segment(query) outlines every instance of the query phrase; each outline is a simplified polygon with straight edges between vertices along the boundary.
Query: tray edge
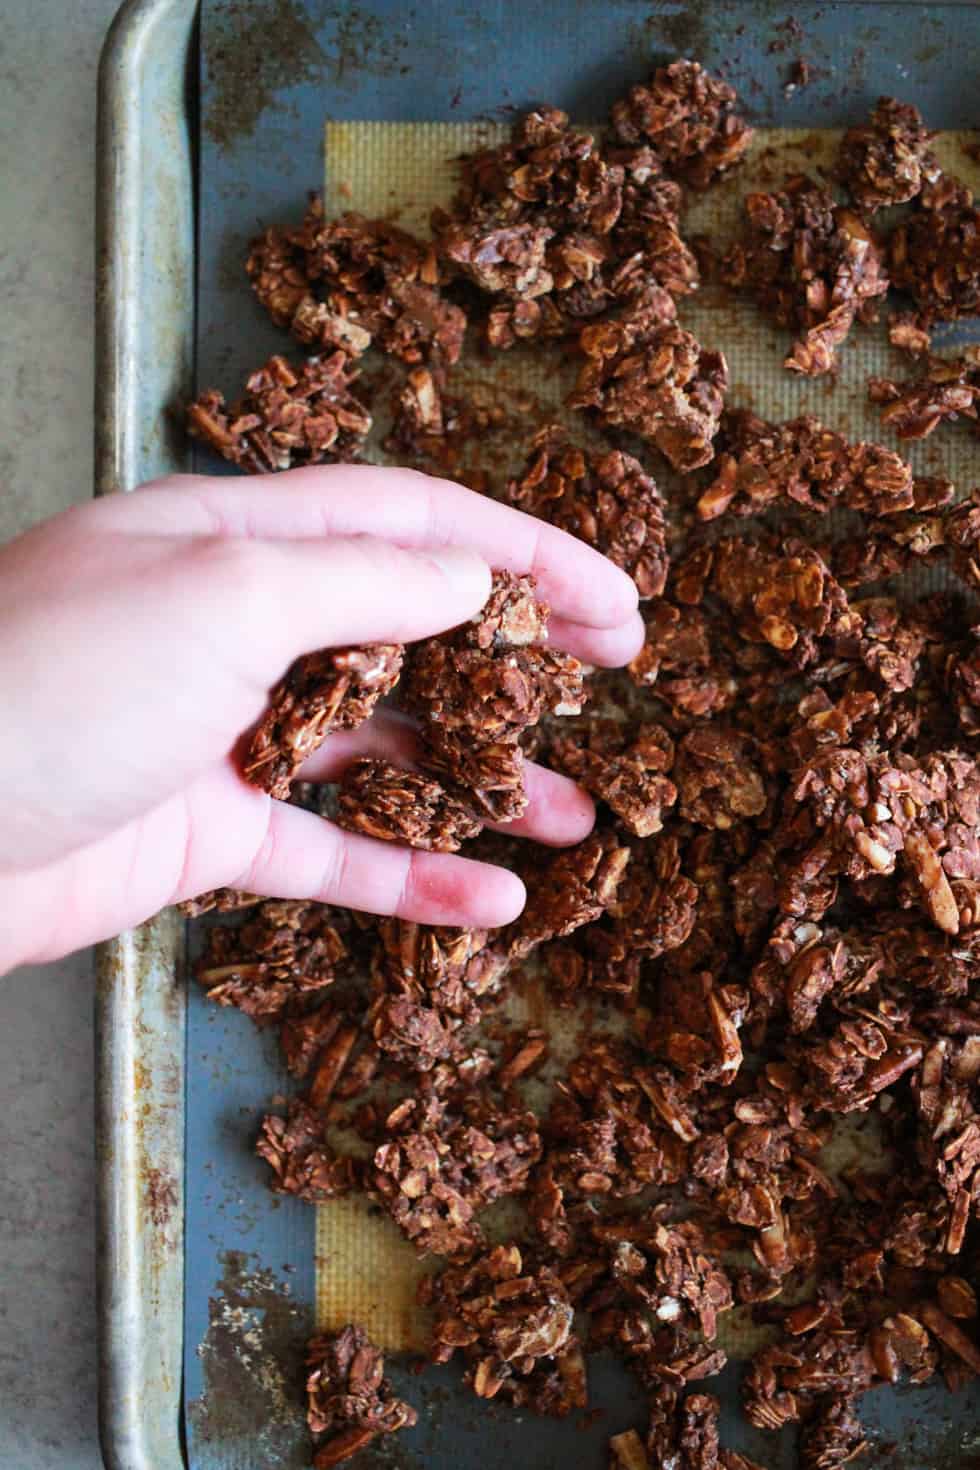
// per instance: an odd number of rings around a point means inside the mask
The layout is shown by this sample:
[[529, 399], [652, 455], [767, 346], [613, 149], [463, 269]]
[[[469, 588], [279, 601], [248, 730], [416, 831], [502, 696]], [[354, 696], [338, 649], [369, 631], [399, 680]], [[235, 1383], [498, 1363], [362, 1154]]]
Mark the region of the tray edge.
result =
[[[181, 1438], [185, 1005], [180, 973], [184, 929], [172, 912], [96, 948], [95, 1034], [96, 1038], [97, 1282], [100, 1441], [107, 1470], [181, 1470], [186, 1464]], [[167, 407], [192, 384], [195, 244], [192, 141], [187, 90], [188, 65], [195, 48], [198, 0], [125, 0], [108, 31], [100, 63], [98, 88], [96, 320], [95, 494], [128, 491], [149, 477], [186, 468], [189, 458], [163, 422]]]

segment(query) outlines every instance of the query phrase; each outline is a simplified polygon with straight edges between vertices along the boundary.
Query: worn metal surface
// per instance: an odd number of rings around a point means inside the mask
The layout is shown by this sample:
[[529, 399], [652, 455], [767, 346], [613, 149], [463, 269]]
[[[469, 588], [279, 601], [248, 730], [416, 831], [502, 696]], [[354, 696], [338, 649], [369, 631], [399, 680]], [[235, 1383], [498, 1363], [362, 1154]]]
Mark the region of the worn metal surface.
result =
[[[176, 1470], [184, 1464], [180, 1431], [183, 1268], [183, 1160], [185, 1007], [180, 963], [184, 928], [171, 913], [100, 948], [97, 964], [97, 1014], [98, 1309], [100, 1333], [100, 1431], [108, 1470]], [[126, 492], [154, 475], [188, 467], [184, 445], [171, 426], [168, 409], [186, 395], [193, 375], [194, 199], [188, 78], [197, 8], [193, 0], [132, 0], [121, 9], [106, 43], [100, 72], [98, 191], [96, 493]]]

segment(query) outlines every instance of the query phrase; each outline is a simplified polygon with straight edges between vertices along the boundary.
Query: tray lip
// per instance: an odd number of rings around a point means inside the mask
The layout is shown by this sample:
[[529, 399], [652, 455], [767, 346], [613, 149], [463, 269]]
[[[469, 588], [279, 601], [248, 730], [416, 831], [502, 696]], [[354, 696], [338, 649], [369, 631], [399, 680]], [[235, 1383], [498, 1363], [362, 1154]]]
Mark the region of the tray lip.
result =
[[[96, 947], [95, 1027], [97, 1198], [96, 1252], [100, 1443], [107, 1470], [184, 1470], [187, 1464], [181, 1438], [183, 1273], [184, 1077], [186, 1044], [181, 969], [182, 928], [169, 913]], [[95, 392], [95, 495], [127, 491], [148, 477], [148, 455], [136, 397], [143, 297], [136, 287], [145, 250], [148, 196], [140, 151], [150, 138], [143, 84], [146, 66], [160, 67], [176, 95], [183, 90], [187, 47], [195, 55], [199, 0], [123, 0], [105, 37], [98, 72], [96, 194]], [[192, 159], [189, 114], [179, 117], [174, 165], [189, 171]], [[173, 53], [151, 54], [155, 30], [167, 25], [179, 29], [183, 45]], [[182, 337], [174, 332], [171, 360], [163, 365], [175, 381], [187, 367]], [[149, 1167], [169, 1194], [160, 1213], [146, 1195]], [[180, 243], [183, 263], [192, 271], [197, 259], [194, 226]], [[153, 468], [185, 469], [186, 461], [164, 449], [155, 453]], [[175, 139], [154, 138], [162, 153]], [[146, 1372], [148, 1356], [154, 1358], [154, 1373]]]

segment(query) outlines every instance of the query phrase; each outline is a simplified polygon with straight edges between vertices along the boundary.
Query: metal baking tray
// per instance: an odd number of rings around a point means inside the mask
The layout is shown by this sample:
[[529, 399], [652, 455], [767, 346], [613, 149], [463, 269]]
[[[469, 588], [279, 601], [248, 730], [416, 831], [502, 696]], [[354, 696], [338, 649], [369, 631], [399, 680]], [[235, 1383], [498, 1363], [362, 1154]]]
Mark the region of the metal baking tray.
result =
[[[971, 4], [855, 3], [834, 4], [655, 0], [561, 0], [534, 8], [516, 0], [420, 5], [407, 0], [335, 5], [327, 0], [127, 0], [107, 40], [99, 80], [97, 494], [129, 490], [150, 477], [195, 466], [171, 411], [199, 385], [236, 386], [247, 370], [283, 344], [241, 284], [246, 243], [263, 223], [297, 214], [307, 191], [320, 185], [323, 120], [449, 121], [499, 117], [539, 100], [554, 101], [579, 119], [600, 116], [623, 86], [674, 55], [693, 55], [735, 82], [757, 124], [840, 127], [863, 116], [881, 92], [915, 101], [934, 127], [970, 127], [980, 59], [980, 10]], [[309, 1463], [299, 1396], [302, 1343], [312, 1324], [316, 1269], [313, 1210], [271, 1195], [248, 1142], [270, 1096], [285, 1085], [271, 1040], [237, 1014], [209, 1008], [185, 981], [186, 927], [171, 913], [99, 951], [97, 1002], [99, 1221], [100, 1423], [109, 1470], [240, 1470], [260, 1464], [273, 1470]], [[447, 1369], [407, 1380], [407, 1366], [394, 1361], [391, 1374], [423, 1410], [420, 1426], [360, 1462], [411, 1467], [603, 1465], [607, 1435], [643, 1419], [640, 1398], [616, 1364], [601, 1358], [592, 1368], [593, 1398], [605, 1411], [590, 1429], [477, 1405]], [[935, 1385], [907, 1394], [877, 1391], [862, 1410], [885, 1464], [912, 1470], [976, 1463], [977, 1392], [951, 1397]], [[792, 1436], [759, 1436], [738, 1427], [735, 1368], [709, 1386], [725, 1398], [724, 1440], [775, 1470], [790, 1470], [796, 1459]], [[799, 54], [814, 66], [813, 82], [798, 97], [785, 89], [788, 66]]]

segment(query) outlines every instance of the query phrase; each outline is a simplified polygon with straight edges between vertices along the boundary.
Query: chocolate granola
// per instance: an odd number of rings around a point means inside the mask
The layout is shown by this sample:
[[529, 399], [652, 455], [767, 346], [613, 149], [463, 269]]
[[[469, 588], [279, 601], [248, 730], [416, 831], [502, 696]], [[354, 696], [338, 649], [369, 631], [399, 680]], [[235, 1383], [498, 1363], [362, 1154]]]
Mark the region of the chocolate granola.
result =
[[745, 201], [746, 220], [743, 240], [733, 245], [721, 263], [721, 278], [728, 286], [751, 296], [765, 313], [794, 333], [795, 341], [783, 364], [790, 370], [806, 376], [818, 376], [835, 369], [837, 353], [855, 322], [872, 321], [875, 302], [890, 286], [882, 251], [868, 227], [854, 211], [835, 203], [833, 197], [806, 176], [787, 178], [779, 192], [749, 194]]
[[742, 160], [753, 133], [735, 109], [737, 98], [734, 89], [693, 61], [682, 60], [658, 69], [647, 86], [635, 86], [612, 108], [612, 124], [617, 137], [627, 144], [648, 143], [665, 168], [695, 189], [705, 189]]
[[576, 446], [558, 425], [547, 425], [534, 436], [524, 470], [506, 487], [510, 503], [581, 538], [631, 575], [642, 599], [659, 596], [664, 590], [668, 563], [663, 499], [657, 485], [634, 457], [615, 450], [596, 455]]
[[372, 426], [371, 415], [349, 390], [356, 376], [345, 353], [339, 350], [327, 357], [311, 357], [295, 368], [278, 355], [249, 377], [243, 394], [230, 408], [219, 390], [208, 390], [187, 408], [188, 432], [226, 460], [252, 473], [277, 472], [304, 465], [350, 461], [356, 458]]
[[722, 353], [704, 348], [693, 335], [673, 320], [671, 298], [658, 291], [609, 319], [582, 329], [578, 345], [585, 359], [568, 406], [592, 412], [603, 427], [627, 429], [652, 442], [675, 469], [688, 472], [710, 462], [728, 384], [728, 368]]
[[838, 174], [858, 208], [870, 215], [880, 208], [909, 202], [918, 196], [926, 180], [935, 176], [937, 165], [929, 150], [932, 135], [926, 128], [921, 115], [915, 107], [890, 97], [880, 97], [867, 124], [848, 129], [842, 140], [838, 162]]
[[[648, 1425], [612, 1436], [615, 1470], [758, 1470], [720, 1442], [710, 1379], [725, 1366], [718, 1319], [738, 1305], [768, 1332], [743, 1377], [745, 1414], [761, 1430], [798, 1424], [802, 1466], [846, 1465], [863, 1451], [860, 1398], [878, 1385], [943, 1377], [952, 1388], [980, 1372], [975, 1261], [980, 1194], [980, 628], [980, 495], [804, 414], [776, 424], [725, 403], [727, 367], [684, 329], [684, 302], [700, 273], [681, 226], [684, 187], [704, 188], [743, 157], [749, 136], [729, 87], [682, 61], [619, 101], [608, 134], [592, 134], [545, 106], [518, 120], [507, 142], [463, 159], [459, 195], [435, 220], [433, 245], [355, 215], [328, 222], [315, 207], [299, 231], [270, 231], [252, 248], [252, 284], [276, 321], [327, 357], [261, 374], [248, 417], [205, 394], [196, 428], [250, 469], [356, 453], [364, 424], [341, 423], [329, 445], [314, 425], [349, 399], [352, 363], [372, 343], [404, 365], [390, 449], [456, 472], [461, 441], [484, 426], [451, 381], [466, 311], [491, 346], [561, 343], [580, 363], [573, 404], [590, 412], [595, 439], [544, 422], [505, 498], [607, 554], [637, 581], [648, 633], [626, 676], [588, 670], [547, 645], [547, 612], [530, 578], [497, 572], [486, 608], [471, 622], [409, 650], [402, 696], [419, 723], [419, 774], [374, 759], [355, 763], [340, 786], [340, 823], [381, 838], [503, 862], [528, 888], [526, 911], [502, 930], [449, 929], [218, 890], [185, 906], [217, 915], [197, 971], [210, 996], [277, 1027], [286, 1066], [302, 1092], [264, 1119], [258, 1148], [276, 1190], [319, 1203], [360, 1188], [436, 1266], [422, 1293], [434, 1311], [429, 1357], [440, 1364], [460, 1353], [474, 1393], [544, 1413], [580, 1412], [589, 1402], [585, 1348], [612, 1348], [646, 1394]], [[795, 335], [788, 365], [805, 377], [833, 370], [841, 343], [892, 282], [913, 299], [888, 333], [918, 363], [913, 381], [872, 383], [886, 423], [902, 437], [923, 437], [953, 415], [976, 421], [973, 350], [946, 361], [931, 355], [930, 324], [976, 311], [976, 211], [968, 191], [938, 172], [916, 109], [882, 98], [868, 123], [845, 135], [836, 172], [850, 205], [805, 178], [747, 200], [748, 229], [721, 272]], [[353, 728], [397, 680], [399, 648], [310, 654], [278, 685], [247, 759], [262, 785], [285, 797], [304, 759], [332, 728]], [[415, 1416], [383, 1386], [381, 1356], [355, 1327], [316, 1346], [310, 1418], [324, 1467]], [[596, 830], [557, 852], [489, 829], [525, 810], [524, 765], [532, 758], [583, 783], [598, 800]], [[579, 1005], [573, 1046], [535, 1011], [541, 984], [558, 1006]], [[847, 1118], [876, 1142], [843, 1168], [827, 1164]], [[941, 572], [945, 590], [911, 597], [901, 579], [905, 572]], [[885, 248], [866, 221], [896, 203], [903, 210]], [[644, 438], [670, 463], [654, 482], [641, 443]]]
[[458, 361], [466, 328], [466, 314], [442, 295], [443, 277], [433, 247], [387, 221], [369, 220], [353, 212], [327, 222], [320, 197], [314, 197], [299, 228], [272, 227], [252, 243], [246, 267], [254, 292], [277, 326], [286, 328], [303, 345], [318, 351], [340, 351], [354, 359], [375, 342], [382, 350], [410, 364], [431, 360], [451, 364]]
[[363, 760], [355, 763], [345, 772], [338, 798], [337, 823], [345, 829], [388, 841], [402, 842], [412, 847], [447, 852], [457, 851], [464, 841], [477, 835], [483, 823], [471, 814], [466, 804], [430, 777], [405, 771], [385, 761]]
[[395, 1396], [384, 1374], [384, 1356], [359, 1324], [348, 1324], [338, 1332], [315, 1337], [307, 1345], [307, 1423], [317, 1446], [314, 1457], [314, 1470], [323, 1470], [346, 1461], [378, 1436], [391, 1434], [417, 1423], [417, 1410]]
[[376, 644], [359, 648], [329, 649], [300, 657], [271, 692], [270, 706], [252, 736], [244, 766], [245, 778], [278, 799], [285, 799], [303, 762], [313, 754], [333, 730], [354, 729], [368, 719], [380, 699], [393, 690], [402, 670], [403, 647], [396, 644]]

